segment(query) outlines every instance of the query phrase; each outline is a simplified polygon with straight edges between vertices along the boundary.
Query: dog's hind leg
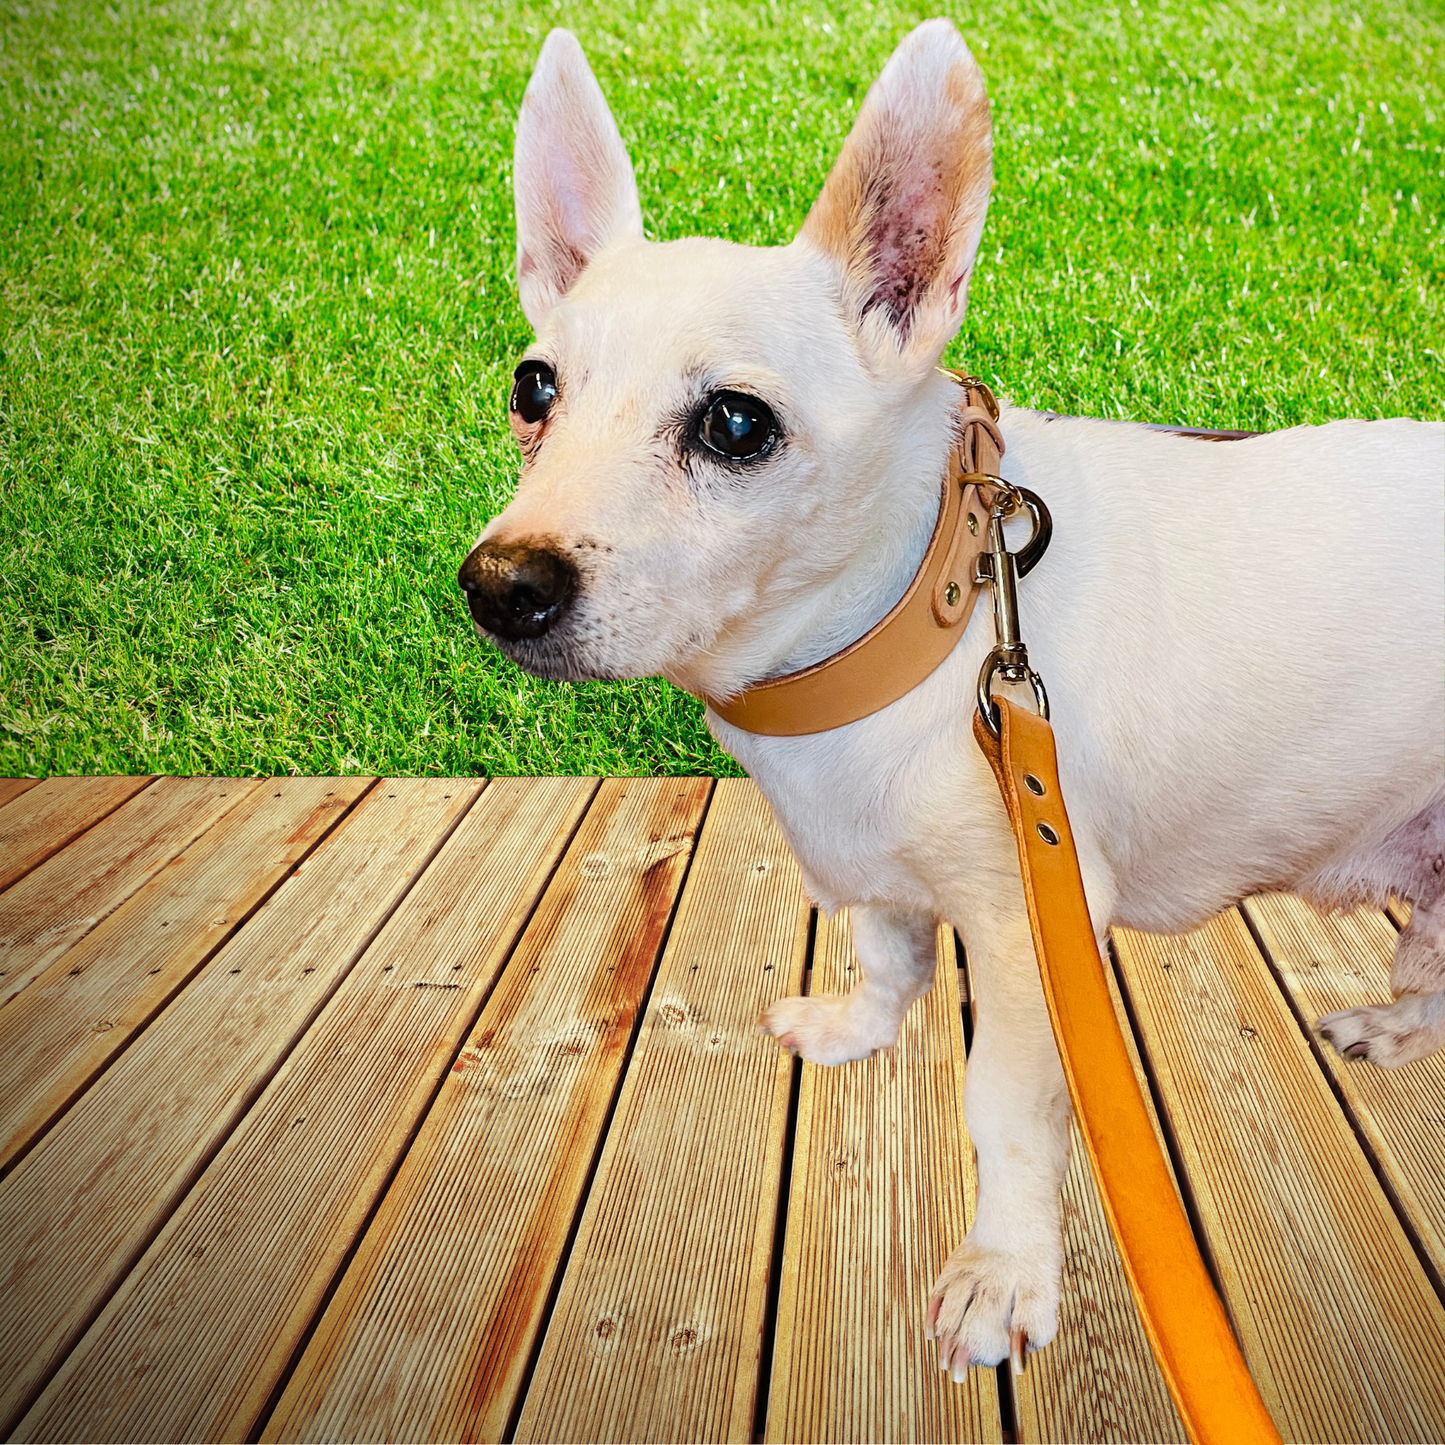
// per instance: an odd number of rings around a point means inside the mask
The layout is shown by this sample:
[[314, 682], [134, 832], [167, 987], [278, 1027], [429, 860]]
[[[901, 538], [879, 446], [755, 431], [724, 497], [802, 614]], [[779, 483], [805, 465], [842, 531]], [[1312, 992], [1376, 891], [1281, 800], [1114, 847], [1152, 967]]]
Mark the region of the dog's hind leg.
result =
[[1352, 1008], [1327, 1015], [1316, 1021], [1319, 1031], [1343, 1056], [1392, 1067], [1424, 1058], [1445, 1046], [1445, 799], [1439, 799], [1399, 828], [1360, 861], [1355, 871], [1378, 892], [1391, 891], [1411, 902], [1413, 915], [1397, 941], [1390, 977], [1395, 1003]]
[[759, 1025], [809, 1062], [833, 1065], [869, 1057], [874, 1050], [895, 1045], [901, 1023], [910, 1005], [930, 989], [935, 967], [935, 921], [925, 914], [856, 906], [850, 909], [853, 942], [863, 973], [862, 981], [845, 996], [828, 995], [784, 998], [773, 1003], [763, 1015]]
[[940, 1365], [958, 1382], [965, 1378], [969, 1364], [994, 1365], [1010, 1354], [1020, 1368], [1025, 1348], [1045, 1346], [1056, 1333], [1062, 1254], [1059, 1192], [1068, 1164], [1070, 1103], [1044, 1000], [1027, 918], [1020, 897], [1016, 909], [1001, 900], [971, 908], [962, 925], [978, 1007], [976, 1029], [967, 1065], [964, 1099], [966, 1121], [977, 1153], [979, 1209], [968, 1236], [949, 1256], [934, 1288], [926, 1319], [927, 1332], [938, 1341]]

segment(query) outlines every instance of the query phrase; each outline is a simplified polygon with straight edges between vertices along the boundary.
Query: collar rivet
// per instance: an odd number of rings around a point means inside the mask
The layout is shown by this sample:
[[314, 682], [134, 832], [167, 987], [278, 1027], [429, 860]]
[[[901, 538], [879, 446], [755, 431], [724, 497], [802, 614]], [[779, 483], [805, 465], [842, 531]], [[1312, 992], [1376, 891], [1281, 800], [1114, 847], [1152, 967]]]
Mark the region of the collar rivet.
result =
[[944, 595], [946, 604], [950, 607], [955, 606], [958, 602], [961, 594], [959, 586], [956, 581], [950, 581], [947, 585]]

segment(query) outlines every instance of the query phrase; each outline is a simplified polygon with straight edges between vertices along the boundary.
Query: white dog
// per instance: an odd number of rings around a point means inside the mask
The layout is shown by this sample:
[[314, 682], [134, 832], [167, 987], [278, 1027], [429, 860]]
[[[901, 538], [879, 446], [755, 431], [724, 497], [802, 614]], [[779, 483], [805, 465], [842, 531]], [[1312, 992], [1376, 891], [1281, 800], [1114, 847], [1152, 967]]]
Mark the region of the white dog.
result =
[[[630, 160], [577, 41], [563, 30], [549, 35], [522, 104], [515, 155], [519, 290], [536, 338], [518, 369], [511, 416], [525, 463], [515, 499], [486, 528], [459, 577], [480, 630], [527, 670], [554, 680], [659, 675], [716, 699], [830, 656], [878, 622], [913, 578], [936, 520], [960, 391], [934, 368], [961, 321], [991, 187], [991, 124], [983, 79], [952, 25], [935, 19], [908, 35], [875, 85], [800, 235], [787, 247], [759, 250], [710, 239], [646, 242]], [[1020, 586], [1024, 633], [1052, 700], [1063, 782], [1095, 924], [1182, 931], [1258, 889], [1293, 889], [1328, 905], [1413, 901], [1391, 974], [1398, 1001], [1321, 1021], [1337, 1048], [1388, 1065], [1420, 1058], [1445, 1043], [1444, 747], [1445, 428], [1411, 421], [1341, 422], [1216, 444], [1131, 426], [1003, 408], [1004, 475], [1046, 499], [1056, 526], [1049, 556]], [[976, 677], [993, 635], [982, 605], [947, 661], [903, 699], [851, 725], [803, 737], [752, 736], [708, 715], [714, 733], [758, 781], [823, 908], [849, 907], [865, 980], [846, 997], [792, 998], [772, 1006], [763, 1025], [808, 1060], [834, 1065], [894, 1044], [903, 1014], [931, 983], [936, 920], [959, 928], [977, 981], [978, 1014], [964, 1101], [980, 1171], [977, 1221], [943, 1268], [926, 1321], [953, 1376], [1054, 1337], [1061, 1262], [1059, 1188], [1067, 1164], [1069, 1103], [1041, 993], [1010, 828], [988, 765], [969, 733]]]

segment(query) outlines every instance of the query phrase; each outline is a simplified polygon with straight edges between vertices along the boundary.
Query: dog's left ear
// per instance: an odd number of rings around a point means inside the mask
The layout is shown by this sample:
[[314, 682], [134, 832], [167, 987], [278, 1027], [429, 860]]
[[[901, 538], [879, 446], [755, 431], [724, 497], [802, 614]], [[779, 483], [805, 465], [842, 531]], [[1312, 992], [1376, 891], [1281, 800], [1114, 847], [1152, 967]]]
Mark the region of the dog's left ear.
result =
[[524, 94], [517, 126], [513, 174], [517, 227], [517, 274], [522, 310], [535, 330], [540, 330], [548, 314], [598, 252], [616, 239], [644, 236], [633, 169], [616, 124], [577, 39], [567, 30], [554, 29], [547, 37]]
[[949, 21], [939, 18], [920, 25], [904, 39], [866, 97], [850, 135], [802, 229], [801, 238], [831, 256], [842, 273], [847, 309], [871, 358], [881, 367], [898, 364], [921, 372], [933, 367], [962, 322], [970, 278], [983, 227], [992, 179], [991, 117], [983, 78], [961, 37]]

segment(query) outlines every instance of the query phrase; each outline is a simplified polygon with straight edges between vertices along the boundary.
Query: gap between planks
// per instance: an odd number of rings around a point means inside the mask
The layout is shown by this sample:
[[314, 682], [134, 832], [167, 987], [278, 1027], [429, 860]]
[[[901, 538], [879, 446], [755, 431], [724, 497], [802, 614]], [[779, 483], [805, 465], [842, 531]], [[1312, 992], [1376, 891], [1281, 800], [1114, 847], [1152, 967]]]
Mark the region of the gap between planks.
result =
[[6, 888], [49, 858], [154, 781], [148, 775], [131, 777], [55, 777], [44, 780], [0, 779], [0, 864], [0, 891]]
[[651, 1000], [516, 1431], [516, 1440], [750, 1440], [753, 1432], [792, 1069], [790, 1059], [757, 1029], [758, 1014], [774, 999], [800, 987], [811, 915], [795, 864], [758, 789], [745, 780], [722, 780]]
[[705, 779], [610, 782], [605, 786], [494, 994], [477, 1020], [263, 1433], [265, 1439], [499, 1439], [513, 1408], [620, 1079], [711, 787]]
[[[226, 812], [251, 795], [260, 785], [257, 781], [219, 778], [159, 778], [102, 818], [71, 843], [31, 869], [0, 896], [0, 1004], [8, 1004], [71, 947], [196, 840]], [[0, 817], [24, 806], [39, 790], [31, 790]], [[83, 811], [85, 790], [77, 791], [71, 801]], [[44, 836], [34, 839], [34, 851], [44, 852]], [[56, 821], [63, 834], [71, 824], [62, 817]], [[107, 780], [75, 779], [75, 783], [102, 784]]]
[[1389, 971], [1399, 932], [1384, 914], [1365, 908], [1349, 914], [1322, 915], [1295, 895], [1271, 894], [1247, 899], [1241, 909], [1319, 1062], [1335, 1086], [1343, 1106], [1408, 1230], [1439, 1293], [1445, 1296], [1445, 1170], [1441, 1170], [1441, 1143], [1445, 1136], [1445, 1052], [1397, 1068], [1382, 1068], [1364, 1061], [1348, 1062], [1314, 1033], [1313, 1022], [1326, 1012], [1390, 1001]]
[[[279, 1064], [478, 789], [478, 783], [397, 782], [371, 793], [368, 799], [177, 997], [0, 1186], [0, 1412], [8, 1426], [22, 1410], [154, 1236]], [[288, 817], [304, 833], [318, 806], [315, 786], [281, 785], [299, 796], [300, 809]], [[44, 1228], [30, 1235], [18, 1227], [22, 1219]], [[162, 912], [172, 900], [163, 892], [152, 900]]]
[[0, 777], [0, 809], [38, 784], [40, 780], [36, 778], [10, 777]]
[[33, 982], [0, 1016], [0, 1176], [212, 957], [345, 814], [370, 782], [354, 778], [304, 778], [256, 788]]
[[[832, 1069], [803, 1064], [767, 1428], [769, 1441], [1001, 1440], [996, 1372], [972, 1368], [957, 1386], [938, 1370], [934, 1347], [923, 1338], [922, 1321], [934, 1280], [971, 1220], [977, 1179], [962, 1113], [964, 1061], [957, 965], [951, 933], [939, 930], [934, 986], [906, 1015], [896, 1048]], [[810, 994], [842, 994], [860, 978], [846, 915], [818, 922]]]
[[[115, 1438], [247, 1434], [255, 1429], [345, 1258], [399, 1164], [524, 924], [534, 939], [591, 930], [605, 938], [619, 920], [614, 910], [588, 905], [611, 892], [635, 900], [647, 838], [632, 833], [615, 859], [598, 842], [628, 799], [657, 795], [651, 780], [607, 784], [554, 878], [551, 870], [596, 786], [588, 780], [497, 780], [450, 840], [191, 1194], [26, 1423], [30, 1433], [74, 1434], [70, 1421]], [[211, 1268], [224, 1276], [250, 1267], [254, 1282], [245, 1318], [228, 1315], [204, 1292]], [[481, 815], [489, 800], [508, 800], [513, 814], [502, 829]], [[126, 1400], [126, 1377], [145, 1372], [146, 1400]], [[206, 1270], [195, 1264], [196, 1247], [217, 1258]], [[176, 1290], [189, 1301], [178, 1317]]]
[[1433, 1440], [1445, 1435], [1445, 1312], [1299, 1028], [1236, 909], [1189, 934], [1166, 938], [1116, 930], [1116, 954], [1153, 1074], [1245, 1355], [1269, 1409], [1286, 1439]]

